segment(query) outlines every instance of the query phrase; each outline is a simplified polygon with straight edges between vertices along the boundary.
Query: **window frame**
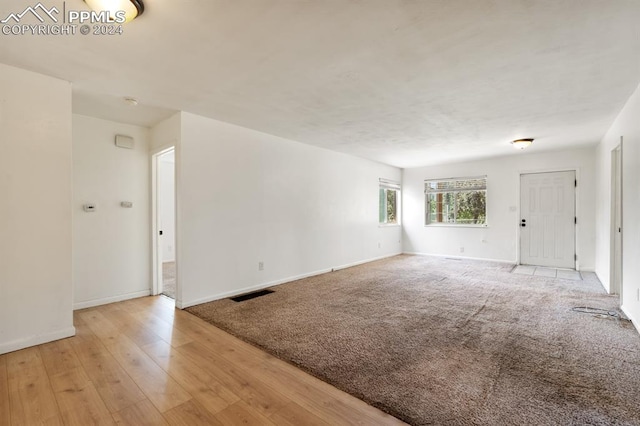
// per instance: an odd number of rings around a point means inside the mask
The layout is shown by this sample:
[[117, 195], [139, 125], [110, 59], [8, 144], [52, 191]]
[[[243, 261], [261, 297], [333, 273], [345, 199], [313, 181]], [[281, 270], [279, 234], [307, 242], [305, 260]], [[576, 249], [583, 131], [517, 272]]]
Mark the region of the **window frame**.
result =
[[[401, 211], [402, 187], [399, 182], [380, 178], [379, 181], [379, 204], [378, 202], [379, 212], [378, 223], [379, 227], [388, 227], [401, 226], [401, 217], [402, 219]], [[387, 207], [387, 197], [386, 193], [391, 190], [396, 192], [396, 207], [395, 212], [396, 218], [396, 222], [388, 222]], [[380, 221], [382, 212], [384, 212], [385, 220], [384, 222]], [[385, 190], [385, 196], [381, 198], [381, 191]], [[384, 211], [381, 203], [384, 199]]]
[[[424, 202], [425, 213], [424, 218], [424, 227], [462, 227], [483, 228], [488, 227], [487, 202], [488, 188], [486, 175], [476, 176], [449, 178], [424, 179], [424, 193], [425, 197]], [[450, 193], [455, 194], [463, 192], [484, 192], [484, 198], [485, 202], [484, 209], [484, 223], [478, 223], [438, 222], [431, 222], [430, 194], [439, 194]], [[455, 182], [462, 181], [473, 181], [478, 180], [484, 181], [482, 185], [473, 186], [468, 188], [462, 187], [458, 188]], [[454, 182], [451, 188], [437, 189], [429, 190], [429, 185], [442, 183], [445, 182]], [[455, 195], [454, 197], [454, 212], [455, 220], [457, 220], [458, 207]]]

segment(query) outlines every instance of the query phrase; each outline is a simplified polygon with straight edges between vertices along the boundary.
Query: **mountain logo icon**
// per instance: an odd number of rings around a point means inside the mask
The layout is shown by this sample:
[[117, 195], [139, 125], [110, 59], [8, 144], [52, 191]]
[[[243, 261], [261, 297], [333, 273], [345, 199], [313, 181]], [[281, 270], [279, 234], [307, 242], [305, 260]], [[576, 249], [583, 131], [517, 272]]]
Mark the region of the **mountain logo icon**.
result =
[[55, 15], [59, 14], [59, 10], [55, 7], [48, 9], [40, 2], [34, 6], [29, 6], [22, 12], [17, 14], [13, 13], [9, 14], [4, 20], [0, 21], [1, 24], [6, 24], [13, 20], [15, 23], [19, 23], [25, 16], [30, 14], [36, 17], [41, 23], [45, 23], [45, 18], [49, 17], [48, 18], [55, 23], [59, 22]]

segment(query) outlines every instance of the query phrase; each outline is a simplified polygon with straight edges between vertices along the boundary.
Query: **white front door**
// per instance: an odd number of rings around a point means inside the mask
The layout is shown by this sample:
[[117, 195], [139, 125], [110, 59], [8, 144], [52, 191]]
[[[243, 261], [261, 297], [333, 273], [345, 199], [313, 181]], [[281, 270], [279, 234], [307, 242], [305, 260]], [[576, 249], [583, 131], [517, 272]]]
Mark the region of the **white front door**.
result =
[[575, 171], [521, 174], [520, 264], [562, 268], [575, 268]]

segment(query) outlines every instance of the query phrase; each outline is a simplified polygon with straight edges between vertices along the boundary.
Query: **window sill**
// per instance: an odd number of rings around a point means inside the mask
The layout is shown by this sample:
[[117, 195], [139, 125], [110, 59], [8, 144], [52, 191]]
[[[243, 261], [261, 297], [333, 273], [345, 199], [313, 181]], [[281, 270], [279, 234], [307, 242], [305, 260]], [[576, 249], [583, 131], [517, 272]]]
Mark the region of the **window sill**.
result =
[[426, 228], [478, 228], [488, 228], [487, 224], [478, 225], [470, 224], [452, 224], [445, 223], [441, 224], [427, 224], [423, 226]]
[[403, 225], [399, 224], [379, 224], [378, 227], [381, 228], [387, 228], [400, 227]]

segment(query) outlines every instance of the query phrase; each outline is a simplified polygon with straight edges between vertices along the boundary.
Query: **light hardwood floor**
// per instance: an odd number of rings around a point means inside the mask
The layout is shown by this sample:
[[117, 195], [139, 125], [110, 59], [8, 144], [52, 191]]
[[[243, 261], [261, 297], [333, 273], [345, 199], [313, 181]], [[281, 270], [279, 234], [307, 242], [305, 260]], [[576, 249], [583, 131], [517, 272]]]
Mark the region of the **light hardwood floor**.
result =
[[0, 356], [0, 425], [89, 425], [93, 424], [160, 425], [230, 425], [241, 424], [278, 425], [332, 425], [351, 424], [374, 425], [396, 425], [404, 423], [185, 312], [173, 308], [173, 301], [163, 297], [147, 297], [79, 311], [73, 315], [77, 333], [75, 337]]

